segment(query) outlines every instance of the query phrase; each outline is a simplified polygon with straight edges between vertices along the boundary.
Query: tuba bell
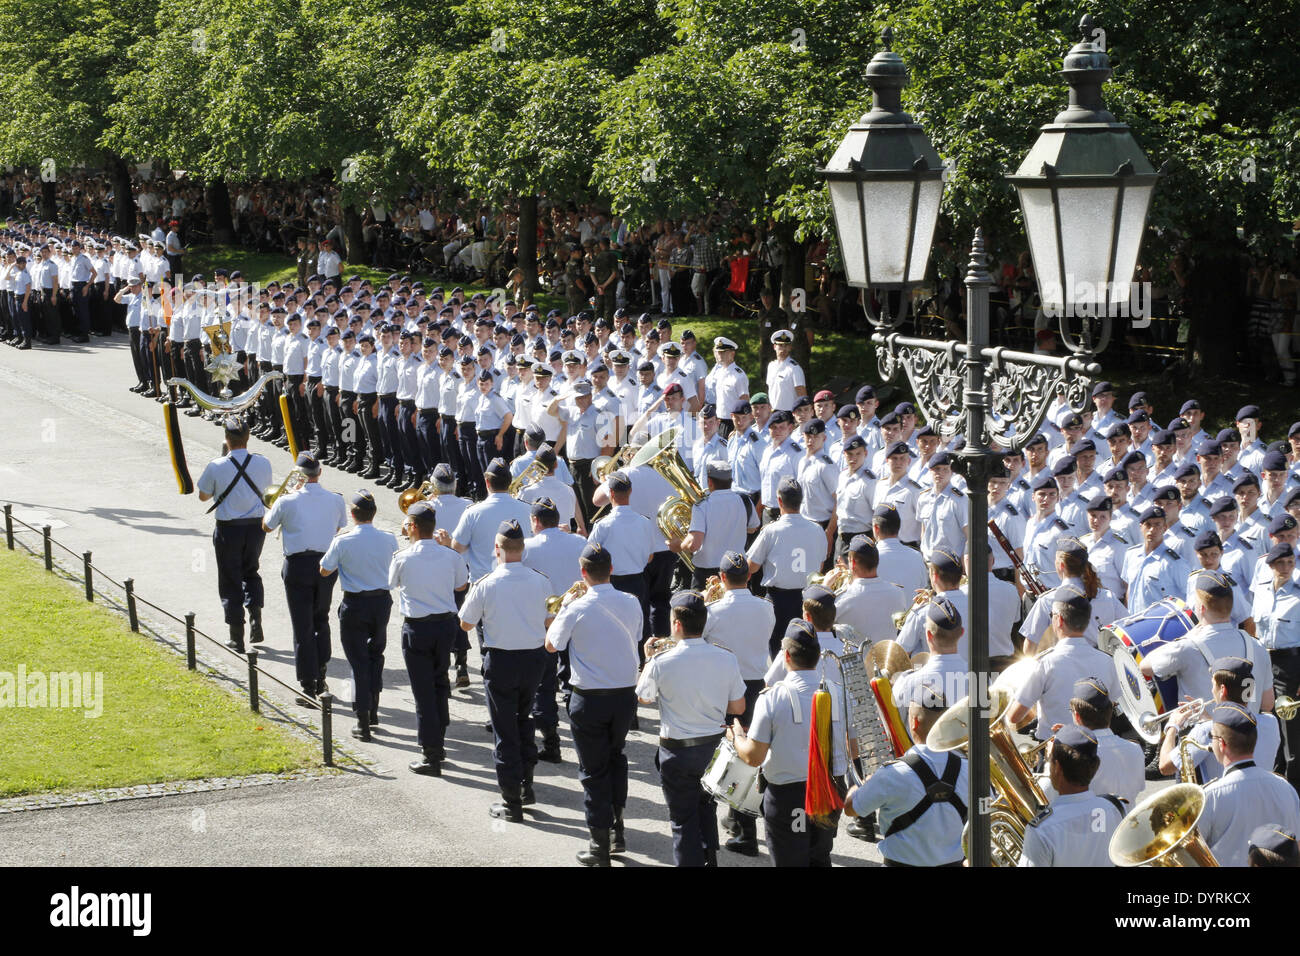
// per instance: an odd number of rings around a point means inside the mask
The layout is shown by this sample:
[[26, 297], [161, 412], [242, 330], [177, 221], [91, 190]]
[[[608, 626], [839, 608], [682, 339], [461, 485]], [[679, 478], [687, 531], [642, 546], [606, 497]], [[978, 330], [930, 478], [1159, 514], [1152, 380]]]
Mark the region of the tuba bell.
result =
[[1193, 783], [1179, 783], [1143, 800], [1122, 821], [1108, 844], [1110, 861], [1118, 866], [1179, 867], [1183, 866], [1218, 867], [1219, 863], [1196, 827], [1206, 803], [1203, 790]]
[[509, 484], [508, 492], [512, 497], [519, 498], [522, 490], [546, 477], [548, 473], [547, 468], [535, 459]]
[[[648, 465], [663, 476], [677, 493], [666, 500], [657, 511], [657, 524], [666, 539], [680, 541], [689, 533], [691, 508], [705, 499], [709, 493], [701, 488], [675, 448], [675, 443], [681, 432], [681, 428], [672, 428], [649, 440], [629, 463], [632, 468]], [[696, 568], [689, 552], [681, 551], [680, 556], [691, 572]]]
[[426, 480], [417, 488], [408, 488], [399, 495], [398, 506], [402, 513], [406, 514], [414, 503], [422, 500], [426, 501], [436, 499], [440, 493], [432, 481]]

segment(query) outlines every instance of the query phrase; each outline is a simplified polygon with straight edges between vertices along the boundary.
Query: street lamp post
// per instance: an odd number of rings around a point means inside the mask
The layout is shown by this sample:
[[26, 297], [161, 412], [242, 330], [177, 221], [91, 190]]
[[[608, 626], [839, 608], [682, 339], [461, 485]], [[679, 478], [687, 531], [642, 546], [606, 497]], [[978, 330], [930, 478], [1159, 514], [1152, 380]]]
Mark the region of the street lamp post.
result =
[[[873, 107], [850, 130], [821, 174], [827, 181], [849, 285], [883, 292], [881, 314], [872, 317], [880, 376], [891, 381], [902, 369], [927, 420], [946, 438], [963, 431], [967, 442], [958, 456], [968, 483], [969, 533], [973, 545], [988, 522], [987, 483], [1005, 450], [1020, 450], [1036, 432], [1054, 395], [1060, 392], [1076, 412], [1087, 407], [1090, 380], [1102, 372], [1093, 359], [1109, 342], [1110, 326], [1134, 269], [1156, 175], [1129, 132], [1101, 104], [1101, 86], [1110, 73], [1108, 56], [1095, 42], [1091, 16], [1080, 21], [1081, 40], [1068, 53], [1062, 74], [1070, 86], [1070, 106], [1045, 127], [1012, 181], [1019, 192], [1037, 275], [1052, 279], [1042, 294], [1044, 307], [1054, 312], [1070, 356], [1054, 357], [989, 347], [989, 295], [992, 284], [981, 228], [976, 230], [967, 272], [967, 342], [906, 338], [899, 333], [910, 290], [922, 281], [928, 262], [942, 190], [942, 166], [926, 134], [900, 106], [907, 68], [890, 48], [892, 31], [882, 34], [885, 47], [868, 66], [867, 81], [873, 91]], [[969, 861], [971, 866], [991, 866], [989, 801], [990, 783], [988, 712], [988, 548], [976, 545], [970, 548], [969, 615], [971, 690], [969, 701]], [[895, 315], [888, 306], [892, 292], [902, 301]]]

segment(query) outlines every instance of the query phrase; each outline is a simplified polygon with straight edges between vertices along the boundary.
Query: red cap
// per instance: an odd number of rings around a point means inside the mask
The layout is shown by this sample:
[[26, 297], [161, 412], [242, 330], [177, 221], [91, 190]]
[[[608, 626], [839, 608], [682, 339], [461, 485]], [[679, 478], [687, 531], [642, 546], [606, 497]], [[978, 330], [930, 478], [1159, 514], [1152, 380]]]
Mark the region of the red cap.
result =
[[676, 394], [680, 394], [684, 391], [679, 383], [671, 383], [664, 391], [665, 396]]
[[834, 401], [834, 394], [830, 391], [825, 389], [818, 392], [814, 397], [814, 402], [829, 401]]

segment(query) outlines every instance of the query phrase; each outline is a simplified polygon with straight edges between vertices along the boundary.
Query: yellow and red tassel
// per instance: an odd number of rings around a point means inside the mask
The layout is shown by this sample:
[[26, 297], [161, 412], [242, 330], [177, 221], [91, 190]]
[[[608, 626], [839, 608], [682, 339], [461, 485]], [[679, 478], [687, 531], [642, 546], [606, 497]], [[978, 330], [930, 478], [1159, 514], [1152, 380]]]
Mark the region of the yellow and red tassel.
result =
[[814, 824], [824, 826], [829, 825], [831, 815], [843, 807], [843, 802], [831, 776], [832, 749], [831, 730], [832, 725], [831, 698], [829, 692], [820, 688], [813, 697], [809, 745], [809, 756], [805, 803], [805, 812]]

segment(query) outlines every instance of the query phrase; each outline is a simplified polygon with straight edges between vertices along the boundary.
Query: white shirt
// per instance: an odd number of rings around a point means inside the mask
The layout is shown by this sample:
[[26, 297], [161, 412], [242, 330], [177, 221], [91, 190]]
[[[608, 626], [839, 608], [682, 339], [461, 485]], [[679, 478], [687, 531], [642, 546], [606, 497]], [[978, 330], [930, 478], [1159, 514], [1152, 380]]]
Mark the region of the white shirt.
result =
[[809, 574], [819, 570], [826, 557], [828, 548], [826, 534], [820, 526], [800, 514], [784, 514], [763, 528], [747, 552], [747, 558], [752, 563], [761, 566], [762, 584], [766, 587], [789, 589], [802, 589]]
[[455, 542], [466, 546], [465, 554], [468, 561], [471, 579], [477, 581], [492, 571], [494, 562], [494, 550], [497, 531], [502, 521], [516, 519], [522, 528], [530, 528], [531, 510], [529, 505], [503, 492], [493, 492], [482, 501], [468, 508], [460, 518], [451, 536]]
[[1243, 767], [1240, 762], [1227, 768], [1223, 776], [1204, 787], [1205, 806], [1198, 823], [1198, 828], [1220, 865], [1226, 867], [1248, 866], [1248, 840], [1255, 827], [1266, 824], [1274, 824], [1293, 833], [1300, 827], [1300, 799], [1292, 785], [1283, 778], [1260, 766]]
[[263, 520], [267, 530], [282, 528], [284, 554], [288, 556], [306, 551], [325, 553], [336, 533], [347, 526], [347, 509], [341, 495], [324, 489], [318, 482], [308, 482], [300, 491], [278, 497]]
[[396, 592], [398, 609], [404, 618], [421, 618], [433, 614], [454, 613], [456, 609], [454, 591], [463, 588], [468, 582], [468, 570], [461, 554], [430, 539], [416, 542], [393, 556], [388, 575], [388, 586]]
[[918, 589], [929, 587], [928, 574], [924, 560], [917, 550], [907, 547], [897, 538], [882, 538], [877, 541], [879, 560], [877, 571], [878, 577], [903, 587], [904, 594], [910, 606]]
[[787, 356], [784, 360], [773, 360], [769, 363], [766, 378], [767, 392], [773, 411], [781, 410], [792, 411], [797, 395], [795, 389], [806, 385], [803, 370], [792, 357]]
[[499, 650], [529, 650], [543, 647], [546, 635], [546, 599], [551, 596], [549, 577], [518, 562], [505, 562], [472, 586], [460, 611], [460, 621], [471, 624], [482, 622], [485, 648]]
[[1050, 811], [1032, 821], [1026, 829], [1019, 867], [1110, 867], [1109, 841], [1122, 819], [1121, 811], [1110, 801], [1089, 791], [1059, 796], [1050, 804]]
[[1026, 707], [1037, 705], [1038, 722], [1034, 733], [1038, 740], [1050, 739], [1054, 724], [1069, 725], [1074, 721], [1069, 703], [1075, 682], [1081, 679], [1094, 678], [1106, 686], [1113, 702], [1118, 699], [1112, 659], [1082, 637], [1062, 637], [1057, 643], [1034, 659], [1034, 666], [1018, 693], [1017, 702]]
[[1201, 623], [1181, 638], [1154, 648], [1144, 658], [1144, 663], [1149, 663], [1155, 676], [1160, 680], [1177, 679], [1179, 695], [1206, 700], [1211, 699], [1213, 690], [1210, 666], [1214, 660], [1224, 656], [1240, 657], [1252, 662], [1252, 674], [1258, 693], [1247, 694], [1246, 706], [1256, 713], [1260, 713], [1262, 692], [1272, 685], [1273, 678], [1268, 651], [1250, 635], [1229, 623]]
[[639, 602], [635, 596], [617, 590], [607, 583], [589, 586], [588, 592], [559, 611], [548, 632], [548, 640], [557, 651], [568, 649], [572, 687], [583, 690], [629, 688], [636, 685], [639, 662], [637, 646], [640, 640], [642, 615]]
[[[881, 854], [891, 861], [916, 866], [937, 866], [961, 861], [963, 857], [961, 842], [963, 824], [956, 808], [948, 802], [935, 802], [909, 827], [881, 840], [879, 847]], [[900, 759], [881, 767], [855, 792], [852, 803], [854, 811], [860, 817], [878, 810], [878, 833], [887, 833], [894, 821], [911, 810], [925, 796], [925, 789], [918, 775]], [[931, 750], [923, 744], [916, 744], [912, 750], [927, 763], [936, 777], [942, 778], [950, 753]], [[965, 804], [969, 796], [968, 760], [959, 757], [960, 767], [954, 788], [958, 798]]]
[[734, 653], [739, 664], [742, 679], [749, 681], [762, 679], [768, 667], [768, 642], [775, 623], [775, 614], [771, 602], [754, 594], [746, 588], [728, 589], [722, 597], [709, 606], [709, 612], [703, 635], [705, 641]]
[[683, 639], [669, 650], [656, 655], [646, 662], [636, 689], [638, 698], [660, 704], [660, 735], [672, 739], [687, 739], [721, 734], [729, 702], [744, 698], [745, 688], [736, 657], [729, 652], [708, 644], [701, 639]]
[[855, 578], [836, 599], [836, 622], [850, 626], [861, 636], [874, 642], [887, 639], [893, 640], [897, 633], [892, 620], [893, 614], [907, 609], [912, 604], [912, 593], [904, 590], [900, 585], [878, 576], [873, 578]]

